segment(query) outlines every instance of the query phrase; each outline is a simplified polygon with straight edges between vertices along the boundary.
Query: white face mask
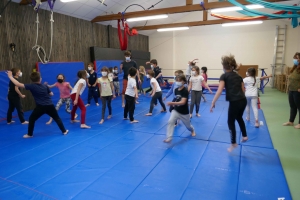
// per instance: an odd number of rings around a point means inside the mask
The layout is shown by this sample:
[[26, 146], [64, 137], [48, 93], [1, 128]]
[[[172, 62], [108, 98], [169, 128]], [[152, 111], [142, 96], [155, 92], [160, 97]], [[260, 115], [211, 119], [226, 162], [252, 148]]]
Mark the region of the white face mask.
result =
[[118, 70], [114, 70], [114, 73], [118, 73]]
[[191, 73], [194, 77], [196, 75], [196, 71], [192, 71]]
[[92, 71], [90, 70], [94, 69], [92, 67], [88, 67], [88, 70]]
[[146, 77], [149, 78], [149, 75], [147, 73]]
[[101, 71], [102, 76], [107, 76], [107, 72], [103, 71], [102, 73]]
[[203, 73], [203, 70], [201, 70], [201, 73]]
[[178, 82], [176, 81], [175, 83], [177, 87], [180, 87], [184, 84], [182, 82]]
[[130, 57], [125, 57], [126, 61], [130, 61], [131, 60]]
[[247, 78], [249, 75], [247, 71], [246, 74]]
[[89, 78], [90, 76], [87, 72], [86, 78]]
[[18, 76], [21, 77], [22, 77], [22, 72], [20, 72]]
[[151, 65], [151, 69], [155, 68], [153, 67], [155, 66]]
[[174, 80], [176, 80], [176, 76], [174, 76]]

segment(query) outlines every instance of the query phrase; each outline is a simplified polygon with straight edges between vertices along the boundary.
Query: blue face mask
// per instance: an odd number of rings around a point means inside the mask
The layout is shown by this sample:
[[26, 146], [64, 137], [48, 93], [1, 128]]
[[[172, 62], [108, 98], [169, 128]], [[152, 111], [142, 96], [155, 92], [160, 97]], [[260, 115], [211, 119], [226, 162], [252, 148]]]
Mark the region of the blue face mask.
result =
[[294, 66], [295, 65], [299, 65], [299, 63], [297, 59], [293, 59]]
[[176, 81], [175, 83], [177, 87], [180, 87], [184, 84], [182, 82], [178, 82]]

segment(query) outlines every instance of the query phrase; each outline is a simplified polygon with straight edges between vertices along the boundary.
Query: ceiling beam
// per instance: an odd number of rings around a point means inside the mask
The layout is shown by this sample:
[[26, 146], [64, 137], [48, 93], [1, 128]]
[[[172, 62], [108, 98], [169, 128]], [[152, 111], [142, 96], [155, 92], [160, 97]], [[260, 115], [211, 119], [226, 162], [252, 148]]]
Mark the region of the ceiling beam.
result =
[[[32, 3], [32, 0], [20, 0], [22, 1], [18, 4], [23, 5], [27, 5]], [[48, 0], [41, 0], [41, 2], [45, 2]]]
[[[208, 15], [208, 13], [205, 9], [203, 12], [203, 21], [207, 21]], [[204, 0], [203, 3], [204, 1], [204, 5], [208, 4], [208, 0]]]
[[[202, 6], [199, 5], [201, 4], [192, 4], [194, 5], [189, 5], [183, 6], [173, 7], [158, 9], [149, 10], [132, 12], [125, 13], [124, 18], [128, 19], [129, 18], [139, 17], [156, 15], [165, 14], [173, 14], [180, 13], [197, 11], [201, 11], [203, 10]], [[120, 14], [111, 14], [109, 15], [97, 16], [90, 22], [99, 22], [115, 20], [122, 19], [122, 15]], [[232, 7], [233, 5], [228, 2], [225, 1], [221, 2], [213, 2], [207, 3], [204, 5], [207, 10], [211, 9], [227, 7]], [[244, 0], [236, 0], [243, 5], [247, 5], [252, 4]], [[278, 2], [281, 0], [264, 0], [267, 2]]]
[[[211, 20], [203, 21], [185, 22], [169, 24], [162, 24], [156, 25], [142, 26], [134, 27], [132, 28], [139, 30], [137, 31], [148, 30], [154, 30], [162, 28], [168, 28], [185, 27], [200, 26], [209, 25], [213, 25], [227, 23], [233, 23], [238, 21], [229, 20], [220, 19], [216, 20]], [[275, 18], [273, 19], [265, 19], [268, 20], [276, 20]]]
[[193, 4], [193, 0], [186, 0], [186, 5], [192, 5]]

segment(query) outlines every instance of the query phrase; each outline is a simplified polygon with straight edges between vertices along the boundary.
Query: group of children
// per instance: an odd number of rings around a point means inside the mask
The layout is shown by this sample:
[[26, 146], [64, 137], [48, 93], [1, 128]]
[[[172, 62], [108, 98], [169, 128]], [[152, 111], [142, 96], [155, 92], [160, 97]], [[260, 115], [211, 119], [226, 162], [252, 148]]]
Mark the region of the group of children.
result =
[[[11, 115], [15, 107], [17, 109], [19, 118], [22, 124], [28, 124], [23, 115], [20, 99], [26, 97], [20, 92], [19, 87], [30, 90], [36, 102], [36, 106], [29, 118], [28, 133], [22, 137], [28, 138], [33, 136], [33, 132], [35, 121], [44, 114], [48, 114], [52, 118], [46, 123], [49, 124], [54, 120], [58, 125], [64, 136], [68, 133], [63, 124], [57, 112], [64, 102], [66, 105], [66, 111], [71, 114], [71, 123], [80, 122], [80, 128], [92, 128], [85, 124], [86, 110], [86, 106], [90, 106], [90, 101], [93, 96], [98, 107], [98, 89], [102, 103], [102, 114], [99, 124], [104, 123], [106, 105], [108, 108], [109, 114], [107, 119], [112, 118], [112, 111], [111, 102], [119, 93], [118, 67], [110, 68], [104, 67], [100, 70], [102, 76], [98, 79], [92, 63], [88, 64], [88, 72], [85, 70], [78, 71], [77, 75], [78, 79], [73, 88], [68, 81], [67, 83], [63, 74], [57, 75], [57, 82], [51, 86], [47, 83], [41, 84], [40, 72], [33, 72], [30, 77], [32, 84], [22, 84], [17, 80], [22, 74], [20, 70], [15, 68], [7, 72], [10, 79], [8, 97], [9, 103], [9, 107], [7, 115], [7, 124], [13, 123]], [[138, 70], [136, 66], [125, 67], [130, 61], [125, 54], [126, 62], [121, 68], [126, 76], [126, 87], [123, 88], [124, 94], [124, 119], [127, 120], [129, 115], [130, 124], [139, 122], [134, 119], [134, 115], [135, 105], [139, 96], [137, 84], [139, 84], [141, 93], [145, 94], [141, 86], [146, 76], [150, 80], [151, 90], [151, 98], [150, 108], [146, 116], [151, 116], [154, 107], [158, 100], [162, 108], [161, 112], [168, 112], [164, 102], [167, 98], [173, 94], [173, 100], [167, 103], [170, 108], [171, 115], [168, 122], [167, 137], [163, 142], [171, 142], [174, 129], [180, 119], [190, 132], [192, 136], [196, 135], [195, 130], [191, 124], [190, 118], [192, 118], [193, 109], [196, 107], [196, 116], [200, 117], [199, 113], [201, 97], [206, 101], [205, 97], [202, 92], [206, 87], [211, 94], [212, 92], [207, 83], [207, 68], [202, 66], [201, 71], [194, 61], [189, 62], [190, 75], [185, 76], [182, 70], [175, 71], [174, 84], [163, 99], [162, 90], [158, 80], [161, 76], [161, 71], [155, 70], [157, 63], [155, 59], [145, 64], [151, 64], [152, 70], [145, 71], [143, 66]], [[255, 126], [259, 128], [257, 106], [257, 84], [260, 80], [255, 77], [257, 71], [253, 68], [248, 69], [247, 76], [244, 80], [235, 72], [237, 66], [234, 56], [223, 56], [222, 61], [224, 72], [221, 76], [218, 90], [212, 102], [211, 111], [212, 111], [224, 88], [226, 88], [226, 100], [229, 101], [228, 118], [228, 125], [231, 135], [231, 146], [227, 151], [231, 151], [237, 146], [236, 139], [235, 121], [236, 119], [243, 134], [242, 143], [248, 140], [245, 124], [242, 116], [246, 107], [247, 115], [247, 120], [250, 120], [249, 108], [251, 103], [254, 112], [255, 120]], [[55, 108], [50, 97], [54, 94], [49, 89], [56, 86], [60, 92], [60, 98]], [[81, 96], [87, 85], [89, 89], [88, 94], [88, 104], [84, 105]], [[76, 120], [77, 115], [76, 111], [79, 106], [81, 113], [81, 120]], [[191, 94], [191, 99], [190, 106], [188, 105], [189, 94]], [[266, 76], [259, 79], [269, 78], [271, 76]], [[71, 101], [73, 105], [72, 111], [70, 108]]]

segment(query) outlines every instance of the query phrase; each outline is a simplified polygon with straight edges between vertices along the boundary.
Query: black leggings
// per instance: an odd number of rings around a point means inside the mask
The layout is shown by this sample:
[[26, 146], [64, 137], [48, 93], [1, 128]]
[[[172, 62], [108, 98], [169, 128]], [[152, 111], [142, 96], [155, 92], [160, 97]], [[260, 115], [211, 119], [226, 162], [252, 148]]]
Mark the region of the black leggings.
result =
[[62, 132], [63, 133], [67, 132], [56, 110], [54, 105], [36, 105], [36, 106], [31, 114], [29, 118], [28, 132], [27, 134], [32, 137], [35, 123], [42, 115], [46, 114], [50, 116], [57, 124]]
[[130, 95], [125, 95], [125, 101], [126, 99], [125, 103], [124, 114], [124, 118], [126, 119], [129, 112], [129, 115], [130, 121], [134, 121], [134, 117], [132, 116], [134, 116], [135, 104], [135, 97], [129, 96]]
[[15, 108], [16, 108], [20, 122], [22, 123], [25, 122], [24, 115], [22, 108], [21, 101], [20, 102], [20, 97], [16, 96], [8, 96], [9, 103], [9, 107], [7, 113], [7, 121], [9, 124], [12, 120], [12, 114]]
[[155, 103], [157, 104], [157, 99], [165, 112], [166, 110], [166, 108], [164, 103], [162, 99], [162, 92], [160, 91], [161, 92], [156, 92], [152, 98], [151, 100], [149, 113], [152, 113]]
[[242, 134], [243, 137], [247, 137], [247, 134], [245, 125], [242, 115], [243, 117], [243, 114], [247, 104], [247, 101], [245, 97], [244, 99], [236, 101], [231, 101], [229, 102], [228, 115], [228, 125], [231, 136], [231, 142], [232, 144], [236, 144], [236, 134], [235, 121], [236, 119], [240, 127]]
[[98, 87], [96, 86], [94, 87], [92, 86], [88, 88], [88, 104], [90, 104], [92, 98], [94, 98], [95, 103], [98, 103]]
[[[289, 97], [288, 95], [289, 100], [290, 110], [290, 117], [289, 121], [291, 122], [295, 122], [294, 121], [297, 115], [297, 112], [298, 110], [300, 114], [300, 92], [296, 91], [289, 91]], [[300, 123], [300, 116], [299, 118], [299, 125]]]
[[112, 96], [101, 96], [102, 104], [102, 119], [104, 119], [105, 115], [106, 105], [106, 103], [109, 111], [109, 115], [112, 115], [112, 108], [111, 106]]

